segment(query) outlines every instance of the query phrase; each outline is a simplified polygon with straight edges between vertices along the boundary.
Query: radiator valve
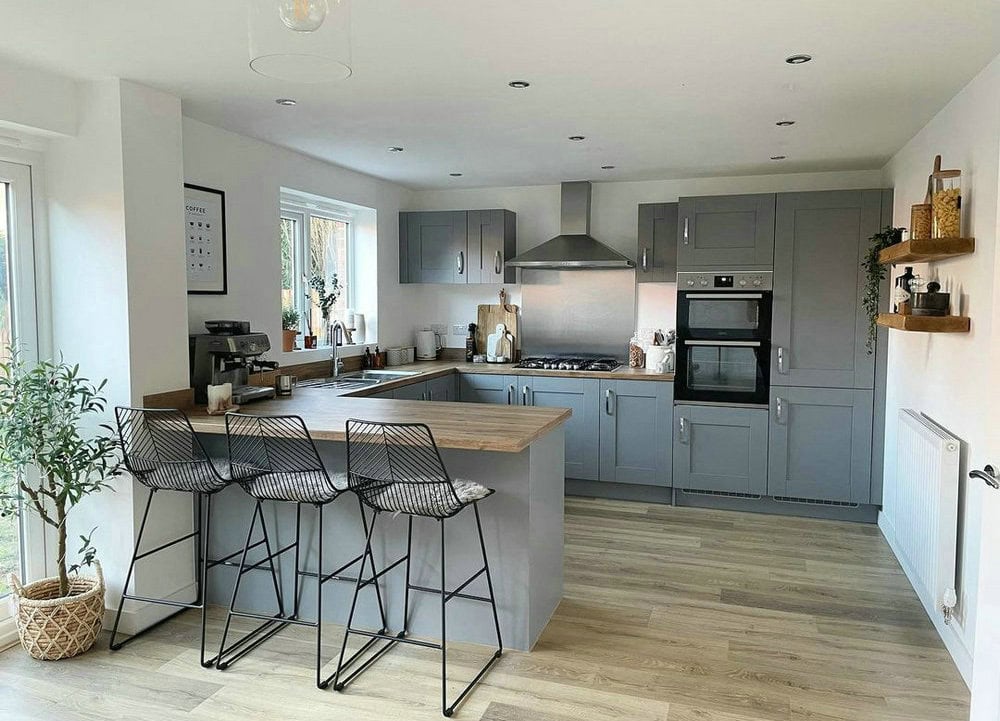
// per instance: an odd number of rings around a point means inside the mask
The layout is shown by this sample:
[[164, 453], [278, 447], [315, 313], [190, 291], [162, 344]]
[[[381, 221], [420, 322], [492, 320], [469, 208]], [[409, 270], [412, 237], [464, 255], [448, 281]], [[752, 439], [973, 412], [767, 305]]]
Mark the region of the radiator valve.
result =
[[953, 615], [953, 610], [957, 603], [957, 597], [955, 589], [949, 588], [944, 591], [943, 597], [942, 608], [945, 623], [947, 624], [951, 622]]

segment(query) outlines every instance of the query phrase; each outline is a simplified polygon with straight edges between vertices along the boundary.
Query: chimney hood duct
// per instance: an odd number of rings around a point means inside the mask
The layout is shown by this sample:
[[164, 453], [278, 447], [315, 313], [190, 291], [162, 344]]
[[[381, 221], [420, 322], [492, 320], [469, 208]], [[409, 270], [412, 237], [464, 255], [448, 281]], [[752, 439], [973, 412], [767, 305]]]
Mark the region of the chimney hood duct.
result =
[[561, 189], [561, 234], [507, 261], [508, 266], [533, 269], [624, 269], [634, 267], [634, 262], [590, 236], [590, 216], [592, 187], [590, 181], [562, 182]]

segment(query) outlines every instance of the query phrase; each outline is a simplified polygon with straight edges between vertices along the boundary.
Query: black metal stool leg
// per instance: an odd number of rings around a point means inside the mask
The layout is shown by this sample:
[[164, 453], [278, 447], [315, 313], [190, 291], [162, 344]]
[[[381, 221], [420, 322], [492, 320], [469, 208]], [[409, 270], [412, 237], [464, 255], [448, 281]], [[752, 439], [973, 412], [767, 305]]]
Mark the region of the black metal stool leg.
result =
[[409, 615], [409, 605], [411, 581], [411, 564], [412, 544], [413, 522], [413, 515], [408, 516], [407, 541], [405, 575], [404, 602], [403, 607], [403, 620], [402, 629], [400, 636], [404, 638], [408, 631]]
[[[323, 546], [324, 542], [323, 531], [323, 506], [318, 504], [318, 522], [317, 571], [316, 631], [316, 684], [318, 689], [324, 689], [329, 685], [329, 680], [324, 680], [321, 675], [322, 665], [322, 629], [323, 619], [322, 615], [323, 567]], [[364, 565], [364, 559], [362, 559], [362, 572], [359, 572], [359, 579], [362, 574]]]
[[446, 556], [445, 533], [445, 519], [439, 519], [440, 529], [441, 552], [440, 559], [441, 564], [440, 575], [441, 610], [441, 649], [442, 671], [442, 711], [444, 716], [449, 717], [453, 714], [453, 707], [449, 707], [447, 700], [447, 659], [446, 604], [448, 599], [446, 588]]
[[491, 607], [494, 619], [498, 649], [495, 657], [499, 657], [502, 653], [503, 647], [498, 614], [495, 597], [490, 568], [487, 556], [480, 514], [478, 508], [478, 503], [474, 503], [473, 505], [484, 566]]
[[294, 565], [293, 608], [292, 617], [297, 618], [299, 614], [301, 589], [300, 588], [300, 562], [301, 555], [300, 551], [301, 547], [301, 517], [302, 503], [296, 503], [295, 547], [294, 560]]
[[211, 505], [212, 495], [198, 493], [199, 570], [200, 578], [198, 592], [198, 601], [201, 605], [201, 635], [200, 660], [202, 667], [208, 668], [214, 666], [217, 656], [207, 660], [205, 656], [206, 644], [208, 578], [208, 558], [210, 549]]
[[[351, 634], [354, 615], [356, 610], [358, 597], [361, 590], [366, 562], [371, 553], [371, 540], [377, 522], [378, 512], [376, 511], [373, 515], [371, 523], [368, 528], [365, 550], [362, 556], [361, 567], [358, 574], [353, 597], [347, 621], [336, 671], [333, 680], [335, 690], [342, 691], [344, 686], [340, 681], [341, 670], [345, 668], [344, 659], [350, 634]], [[376, 574], [373, 568], [373, 581], [377, 583]]]
[[148, 517], [151, 504], [155, 490], [150, 488], [146, 504], [135, 543], [134, 550], [127, 573], [115, 619], [111, 635], [109, 647], [113, 651], [121, 648], [129, 639], [117, 644], [115, 642], [126, 597], [137, 559], [142, 538]]
[[[379, 609], [381, 625], [380, 633], [385, 633], [388, 628], [388, 623], [380, 587], [376, 579], [373, 583]], [[365, 557], [371, 564], [373, 577], [377, 577], [377, 569], [374, 558], [369, 545], [367, 548], [367, 556], [362, 558], [361, 562], [361, 566], [358, 571], [359, 577], [363, 575], [365, 566]], [[363, 531], [368, 537], [368, 524], [363, 504], [359, 496], [358, 498], [359, 511], [361, 518]]]

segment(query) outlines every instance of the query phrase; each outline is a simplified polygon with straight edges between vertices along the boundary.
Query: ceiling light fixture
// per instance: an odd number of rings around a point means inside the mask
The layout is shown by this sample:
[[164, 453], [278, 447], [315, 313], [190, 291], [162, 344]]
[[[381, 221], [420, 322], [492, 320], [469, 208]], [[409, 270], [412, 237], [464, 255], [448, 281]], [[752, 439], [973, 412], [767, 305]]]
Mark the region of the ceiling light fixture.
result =
[[770, 160], [774, 161], [778, 161], [786, 159], [786, 155], [773, 155], [775, 156], [770, 156]]
[[775, 123], [776, 126], [781, 127], [786, 127], [794, 125], [796, 121], [790, 120], [780, 120]]
[[575, 142], [577, 142], [585, 140], [585, 136], [579, 135], [568, 136], [568, 140]]
[[279, 0], [278, 5], [278, 11], [281, 21], [287, 28], [296, 32], [314, 32], [323, 24], [329, 12], [328, 0]]
[[603, 170], [610, 170], [615, 169], [616, 166], [612, 165], [605, 165], [601, 166], [602, 171]]
[[530, 87], [530, 83], [528, 81], [520, 80], [515, 80], [508, 83], [509, 87], [516, 89], [524, 89]]
[[786, 58], [785, 61], [786, 63], [795, 65], [799, 64], [803, 64], [808, 62], [812, 60], [811, 56], [807, 54], [795, 54]]
[[403, 152], [404, 148], [400, 146], [390, 146], [388, 149], [389, 152], [398, 153]]
[[460, 177], [464, 174], [456, 172], [453, 172], [448, 174], [452, 177]]
[[281, 106], [289, 107], [297, 105], [297, 101], [293, 99], [289, 98], [276, 98], [275, 103]]

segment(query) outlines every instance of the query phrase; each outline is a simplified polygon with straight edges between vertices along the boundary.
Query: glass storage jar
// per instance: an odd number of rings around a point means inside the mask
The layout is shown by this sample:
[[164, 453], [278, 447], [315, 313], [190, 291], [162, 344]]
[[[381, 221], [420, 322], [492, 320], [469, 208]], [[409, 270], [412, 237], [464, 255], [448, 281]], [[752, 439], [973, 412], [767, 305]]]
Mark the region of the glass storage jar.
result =
[[938, 170], [933, 173], [933, 189], [931, 198], [932, 212], [932, 238], [961, 238], [961, 170]]

